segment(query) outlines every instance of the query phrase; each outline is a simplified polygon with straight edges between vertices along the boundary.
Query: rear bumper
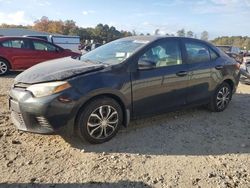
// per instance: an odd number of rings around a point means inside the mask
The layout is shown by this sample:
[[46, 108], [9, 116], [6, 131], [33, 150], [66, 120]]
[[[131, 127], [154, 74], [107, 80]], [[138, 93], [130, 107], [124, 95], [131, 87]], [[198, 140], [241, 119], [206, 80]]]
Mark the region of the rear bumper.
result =
[[62, 127], [69, 126], [73, 127], [74, 125], [75, 114], [74, 111], [75, 102], [73, 101], [67, 103], [63, 103], [58, 100], [58, 97], [62, 94], [56, 94], [51, 96], [38, 98], [34, 98], [30, 92], [24, 90], [12, 88], [10, 92], [9, 106], [11, 113], [11, 118], [16, 128], [23, 131], [27, 131], [37, 133], [46, 134], [50, 134], [56, 131], [59, 131]]

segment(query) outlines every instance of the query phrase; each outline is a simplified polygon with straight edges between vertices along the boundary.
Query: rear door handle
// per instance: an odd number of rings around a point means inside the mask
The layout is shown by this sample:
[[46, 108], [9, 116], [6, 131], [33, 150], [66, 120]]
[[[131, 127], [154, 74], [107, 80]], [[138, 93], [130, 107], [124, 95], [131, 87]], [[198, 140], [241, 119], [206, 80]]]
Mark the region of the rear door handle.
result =
[[181, 77], [187, 76], [188, 72], [186, 71], [181, 71], [175, 74], [178, 76]]
[[222, 65], [217, 65], [215, 68], [215, 69], [220, 70], [224, 68], [224, 66]]

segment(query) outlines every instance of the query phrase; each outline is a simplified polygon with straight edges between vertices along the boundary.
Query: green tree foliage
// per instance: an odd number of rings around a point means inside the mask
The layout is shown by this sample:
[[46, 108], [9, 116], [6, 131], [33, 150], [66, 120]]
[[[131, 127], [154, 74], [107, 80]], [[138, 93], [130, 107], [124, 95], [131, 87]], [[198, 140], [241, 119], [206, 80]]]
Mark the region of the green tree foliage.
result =
[[192, 38], [194, 37], [194, 35], [193, 31], [188, 31], [187, 33], [187, 37]]
[[244, 36], [246, 37], [238, 36], [233, 36], [231, 37], [226, 36], [215, 38], [214, 40], [210, 41], [216, 45], [232, 45], [242, 48], [240, 49], [244, 49], [246, 47], [247, 50], [250, 50], [250, 37]]
[[49, 20], [49, 18], [45, 16], [42, 17], [42, 18], [36, 21], [35, 21], [33, 26], [12, 25], [4, 24], [0, 25], [0, 28], [18, 28], [33, 29], [39, 31], [53, 33], [67, 35], [79, 35], [82, 41], [89, 40], [94, 40], [101, 43], [104, 41], [107, 42], [112, 41], [119, 38], [124, 37], [132, 36], [133, 35], [131, 32], [127, 31], [118, 31], [115, 27], [101, 24], [99, 24], [94, 28], [88, 28], [78, 27], [75, 22], [75, 21], [71, 20], [61, 21]]
[[154, 33], [154, 35], [159, 35], [160, 30], [158, 29], [156, 29]]
[[178, 31], [177, 32], [177, 36], [180, 37], [185, 37], [185, 31], [186, 30], [182, 29]]
[[27, 29], [32, 29], [32, 26], [28, 26], [18, 25], [9, 25], [4, 23], [0, 25], [0, 28], [14, 28]]
[[[99, 24], [94, 28], [85, 28], [77, 26], [75, 21], [71, 20], [61, 21], [60, 19], [59, 21], [51, 20], [48, 17], [44, 16], [42, 18], [34, 22], [33, 26], [14, 25], [2, 24], [1, 23], [0, 28], [14, 28], [33, 29], [39, 31], [69, 35], [79, 35], [82, 41], [89, 40], [94, 40], [101, 43], [104, 41], [107, 42], [123, 37], [126, 37], [135, 35], [145, 35], [142, 33], [137, 33], [134, 29], [132, 32], [128, 31], [118, 31], [115, 27], [104, 24]], [[232, 45], [237, 46], [243, 49], [246, 47], [246, 49], [250, 50], [250, 37], [234, 36], [233, 37], [223, 36], [210, 41], [216, 45]], [[182, 30], [177, 31], [177, 36], [184, 37], [184, 36], [197, 38], [197, 35], [193, 31], [189, 31], [186, 33], [184, 29], [180, 29]], [[201, 34], [201, 40], [209, 40], [209, 35], [207, 31], [203, 31]], [[153, 34], [158, 35], [160, 30], [157, 28]], [[168, 36], [175, 36], [172, 34], [165, 34]], [[150, 36], [150, 33], [145, 34]]]
[[203, 31], [201, 34], [201, 40], [208, 41], [209, 37], [209, 33], [207, 31]]
[[107, 42], [123, 37], [132, 36], [132, 33], [127, 31], [118, 31], [115, 27], [101, 24], [99, 24], [94, 28], [88, 28], [78, 27], [74, 21], [72, 20], [67, 20], [63, 22], [61, 21], [56, 21], [50, 20], [46, 17], [42, 17], [41, 19], [36, 21], [33, 27], [35, 30], [48, 32], [61, 34], [68, 35], [76, 35], [80, 36], [81, 40], [94, 40], [101, 43], [104, 41]]

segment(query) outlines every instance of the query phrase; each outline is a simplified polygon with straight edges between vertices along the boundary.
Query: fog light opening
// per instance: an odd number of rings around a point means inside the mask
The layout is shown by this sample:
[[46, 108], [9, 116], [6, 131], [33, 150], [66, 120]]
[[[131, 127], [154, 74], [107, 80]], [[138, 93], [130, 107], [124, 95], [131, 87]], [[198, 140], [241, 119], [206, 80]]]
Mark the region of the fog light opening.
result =
[[68, 96], [59, 96], [58, 99], [59, 101], [64, 103], [68, 103], [72, 101]]

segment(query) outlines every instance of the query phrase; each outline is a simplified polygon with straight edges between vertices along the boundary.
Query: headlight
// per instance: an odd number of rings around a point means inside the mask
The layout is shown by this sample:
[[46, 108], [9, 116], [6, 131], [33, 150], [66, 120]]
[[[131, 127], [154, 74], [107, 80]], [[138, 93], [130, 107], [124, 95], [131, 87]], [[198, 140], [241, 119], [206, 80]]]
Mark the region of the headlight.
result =
[[57, 82], [53, 82], [37, 84], [29, 86], [26, 90], [30, 91], [35, 97], [42, 97], [51, 95], [62, 91], [67, 89], [71, 87], [71, 85], [67, 82], [63, 81], [59, 81]]

